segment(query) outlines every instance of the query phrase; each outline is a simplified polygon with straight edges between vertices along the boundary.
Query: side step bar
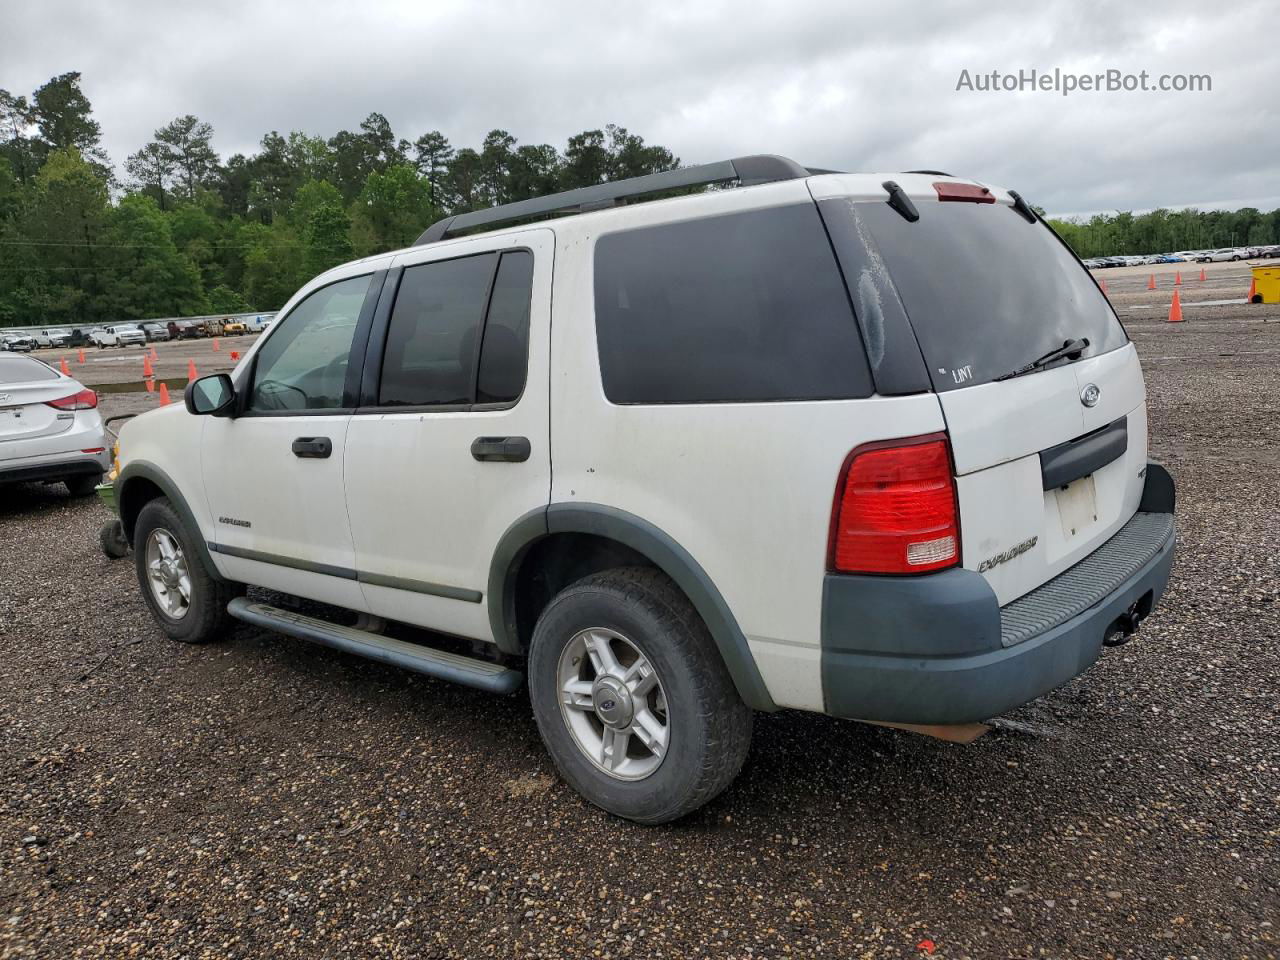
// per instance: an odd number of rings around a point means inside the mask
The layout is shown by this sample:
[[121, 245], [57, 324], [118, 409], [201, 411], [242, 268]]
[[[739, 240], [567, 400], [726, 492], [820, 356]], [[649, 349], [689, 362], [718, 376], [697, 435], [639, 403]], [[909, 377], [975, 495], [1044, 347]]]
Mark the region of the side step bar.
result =
[[525, 678], [522, 673], [491, 662], [466, 657], [343, 626], [250, 600], [244, 597], [237, 597], [228, 604], [228, 613], [241, 621], [390, 665], [493, 693], [508, 694], [517, 690]]

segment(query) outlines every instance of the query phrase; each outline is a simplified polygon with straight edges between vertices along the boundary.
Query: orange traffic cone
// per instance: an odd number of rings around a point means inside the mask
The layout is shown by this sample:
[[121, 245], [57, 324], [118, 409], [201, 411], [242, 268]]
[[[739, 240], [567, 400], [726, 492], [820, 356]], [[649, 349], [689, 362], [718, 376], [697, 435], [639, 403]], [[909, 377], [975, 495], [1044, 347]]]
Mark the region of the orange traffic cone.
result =
[[190, 382], [198, 379], [198, 374], [194, 359], [189, 359], [188, 366], [188, 378]]
[[150, 352], [151, 358], [153, 362], [158, 362], [158, 353], [154, 345], [153, 345]]
[[219, 338], [215, 337], [212, 340], [212, 348], [215, 352], [220, 350]]
[[1179, 292], [1175, 289], [1173, 296], [1167, 321], [1169, 323], [1177, 323], [1184, 322], [1180, 301]]
[[1199, 280], [1203, 283], [1206, 279], [1206, 273], [1203, 267], [1200, 269]]
[[1147, 289], [1152, 290], [1156, 289], [1156, 283], [1155, 279], [1154, 274], [1150, 274]]
[[60, 369], [61, 373], [65, 376], [70, 376], [70, 370], [67, 361], [65, 357], [63, 357], [60, 362]]
[[233, 362], [240, 360], [240, 355], [238, 351], [230, 351], [230, 357]]
[[170, 402], [169, 392], [166, 384], [162, 381], [159, 388], [159, 403], [161, 406], [168, 405]]
[[1175, 271], [1175, 278], [1174, 285], [1177, 286], [1181, 285], [1182, 283], [1180, 272], [1180, 270]]
[[[1256, 282], [1256, 278], [1252, 278], [1246, 299], [1248, 303], [1253, 303], [1255, 298], [1257, 295]], [[65, 360], [64, 362], [64, 367], [65, 369]]]
[[143, 361], [143, 374], [144, 378], [153, 378], [154, 372], [149, 354], [144, 354]]
[[1107, 285], [1105, 279], [1099, 279], [1099, 286], [1104, 295], [1107, 294]]
[[154, 379], [145, 379], [145, 388], [147, 393], [151, 393], [155, 392], [155, 383]]
[[77, 363], [82, 364], [86, 362], [85, 353], [83, 349], [79, 349]]

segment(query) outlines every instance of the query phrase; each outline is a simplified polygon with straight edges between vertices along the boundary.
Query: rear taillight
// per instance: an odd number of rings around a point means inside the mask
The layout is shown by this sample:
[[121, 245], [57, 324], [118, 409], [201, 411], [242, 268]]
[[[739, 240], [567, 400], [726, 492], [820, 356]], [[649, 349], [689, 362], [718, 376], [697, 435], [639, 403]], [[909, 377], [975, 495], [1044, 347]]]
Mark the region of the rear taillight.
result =
[[60, 410], [83, 410], [96, 408], [98, 404], [98, 399], [95, 392], [87, 388], [70, 396], [47, 402], [47, 405]]
[[960, 553], [957, 500], [946, 434], [929, 435], [866, 445], [855, 449], [847, 459], [836, 491], [828, 568], [838, 573], [912, 574], [934, 571], [957, 564]]

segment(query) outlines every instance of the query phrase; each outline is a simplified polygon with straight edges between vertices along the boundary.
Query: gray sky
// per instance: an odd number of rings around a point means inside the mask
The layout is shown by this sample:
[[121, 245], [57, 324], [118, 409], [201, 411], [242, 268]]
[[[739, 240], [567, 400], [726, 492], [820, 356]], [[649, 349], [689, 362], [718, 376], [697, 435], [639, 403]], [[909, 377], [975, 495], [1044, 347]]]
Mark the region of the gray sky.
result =
[[[1082, 2], [862, 3], [832, 0], [615, 4], [598, 0], [540, 0], [536, 3], [353, 0], [224, 0], [109, 3], [17, 0], [6, 5], [0, 87], [26, 94], [56, 73], [78, 69], [117, 166], [163, 123], [189, 112], [213, 124], [220, 153], [249, 152], [269, 129], [330, 135], [379, 110], [402, 138], [438, 128], [456, 145], [475, 145], [490, 128], [505, 128], [521, 142], [564, 143], [569, 135], [613, 121], [673, 150], [686, 164], [754, 152], [783, 153], [809, 165], [854, 170], [938, 169], [1013, 188], [1054, 214], [1183, 205], [1280, 207], [1280, 60], [1267, 47], [1277, 9], [1263, 0], [1095, 4]], [[1092, 74], [1111, 68], [1127, 73], [1211, 75], [1212, 92], [957, 92], [960, 75], [1033, 69]]]

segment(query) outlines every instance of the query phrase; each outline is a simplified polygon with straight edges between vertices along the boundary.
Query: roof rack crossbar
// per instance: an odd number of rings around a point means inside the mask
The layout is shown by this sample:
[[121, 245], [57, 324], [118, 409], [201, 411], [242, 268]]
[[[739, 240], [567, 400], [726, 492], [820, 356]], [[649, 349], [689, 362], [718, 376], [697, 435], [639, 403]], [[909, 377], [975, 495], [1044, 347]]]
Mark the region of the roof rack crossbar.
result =
[[811, 172], [790, 159], [772, 155], [753, 155], [707, 164], [676, 169], [624, 180], [585, 187], [447, 217], [433, 224], [418, 237], [413, 246], [434, 243], [464, 230], [485, 226], [489, 227], [546, 214], [577, 212], [611, 206], [617, 201], [675, 189], [737, 181], [745, 186], [807, 177]]

